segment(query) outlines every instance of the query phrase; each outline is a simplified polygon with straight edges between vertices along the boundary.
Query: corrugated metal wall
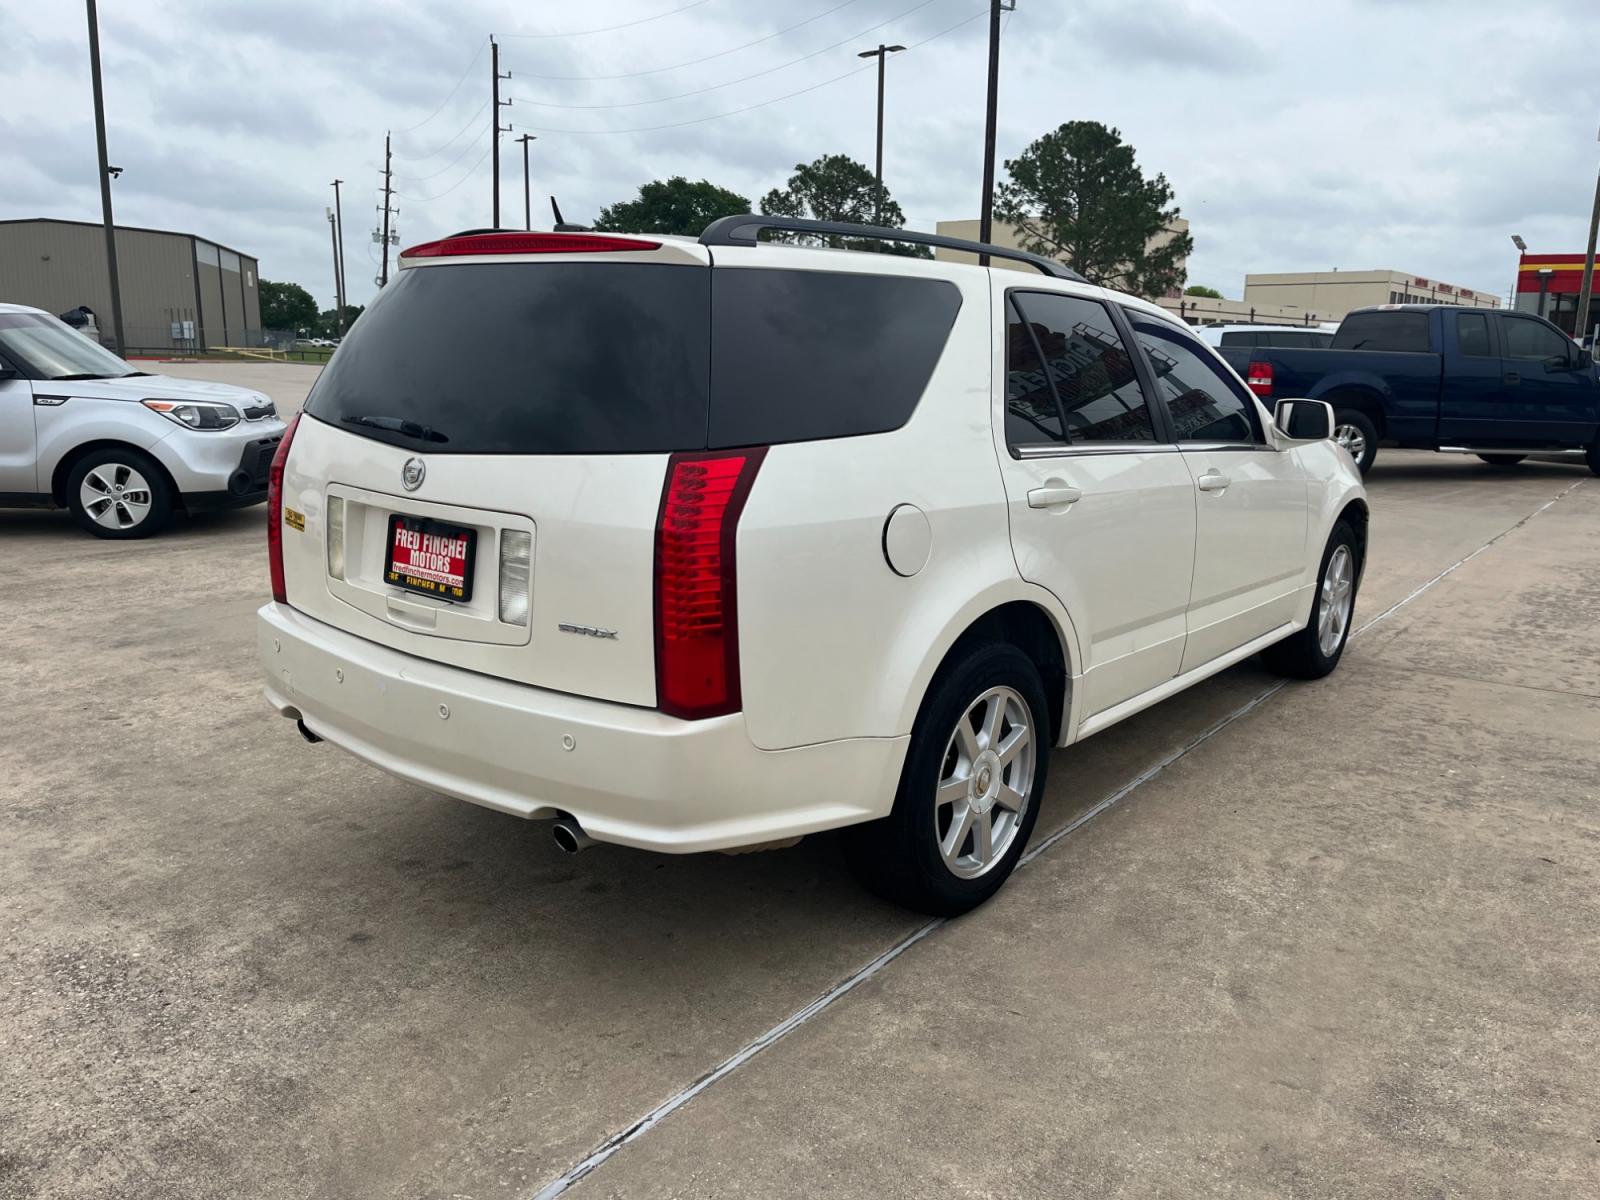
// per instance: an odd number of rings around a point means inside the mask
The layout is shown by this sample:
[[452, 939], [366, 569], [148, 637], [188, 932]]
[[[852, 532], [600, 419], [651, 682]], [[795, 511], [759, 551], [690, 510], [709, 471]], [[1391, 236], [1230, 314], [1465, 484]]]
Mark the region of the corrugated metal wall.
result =
[[[261, 345], [259, 282], [256, 261], [189, 235], [118, 226], [116, 237], [125, 335], [130, 349], [164, 349], [173, 347], [172, 321], [195, 320], [200, 345]], [[97, 314], [104, 341], [112, 340], [112, 325], [102, 226], [64, 221], [0, 221], [0, 301], [27, 304], [57, 314], [85, 304]], [[233, 270], [222, 271], [224, 259], [232, 263]], [[195, 273], [199, 258], [198, 301]]]

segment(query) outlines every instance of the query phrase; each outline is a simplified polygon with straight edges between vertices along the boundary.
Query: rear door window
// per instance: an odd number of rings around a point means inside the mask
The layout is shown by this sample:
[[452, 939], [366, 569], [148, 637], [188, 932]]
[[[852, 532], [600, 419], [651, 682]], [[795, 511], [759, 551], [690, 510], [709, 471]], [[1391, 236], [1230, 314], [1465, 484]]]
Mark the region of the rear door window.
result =
[[1366, 312], [1349, 315], [1341, 324], [1332, 341], [1332, 348], [1375, 351], [1425, 352], [1430, 351], [1429, 314], [1421, 312]]
[[1013, 301], [1007, 300], [1007, 370], [1005, 424], [1007, 443], [1012, 448], [1043, 444], [1064, 444], [1066, 440], [1054, 391], [1051, 387], [1032, 332], [1022, 318]]
[[1048, 379], [1055, 388], [1068, 442], [1153, 442], [1157, 440], [1152, 417], [1132, 361], [1104, 303], [1067, 294], [1018, 291], [1010, 296], [1043, 356]]
[[1478, 357], [1494, 357], [1487, 318], [1484, 314], [1461, 314], [1456, 317], [1456, 329], [1460, 352], [1463, 356]]
[[305, 407], [313, 417], [378, 440], [435, 453], [511, 454], [631, 453], [703, 448], [709, 404], [710, 270], [699, 266], [594, 262], [443, 264], [408, 268], [386, 285], [354, 325], [312, 390]]
[[914, 411], [944, 349], [961, 303], [960, 289], [946, 280], [875, 274], [751, 268], [713, 268], [709, 447], [719, 448], [881, 433], [902, 427]]

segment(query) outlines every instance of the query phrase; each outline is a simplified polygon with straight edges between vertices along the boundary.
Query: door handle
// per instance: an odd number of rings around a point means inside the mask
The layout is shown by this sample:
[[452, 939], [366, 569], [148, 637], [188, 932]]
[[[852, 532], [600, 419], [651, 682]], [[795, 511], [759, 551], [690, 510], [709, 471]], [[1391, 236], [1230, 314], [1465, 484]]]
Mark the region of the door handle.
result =
[[1080, 499], [1082, 495], [1081, 489], [1069, 485], [1059, 484], [1052, 484], [1027, 491], [1027, 499], [1029, 507], [1039, 509], [1070, 505]]
[[1511, 371], [1513, 372], [1506, 372], [1503, 377], [1503, 382], [1508, 385], [1520, 385], [1521, 377], [1519, 372]]
[[1229, 486], [1231, 479], [1213, 468], [1208, 470], [1196, 479], [1196, 485], [1199, 490], [1209, 492], [1221, 492]]

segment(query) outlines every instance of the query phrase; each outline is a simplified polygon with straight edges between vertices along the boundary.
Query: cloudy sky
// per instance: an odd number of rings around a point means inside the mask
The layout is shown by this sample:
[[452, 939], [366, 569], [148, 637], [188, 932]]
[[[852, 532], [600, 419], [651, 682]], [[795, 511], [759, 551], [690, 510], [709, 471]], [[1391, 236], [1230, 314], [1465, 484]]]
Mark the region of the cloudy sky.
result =
[[[328, 224], [332, 178], [346, 179], [347, 274], [353, 303], [370, 296], [378, 248], [372, 244], [385, 129], [393, 129], [401, 244], [490, 223], [488, 34], [501, 41], [512, 132], [502, 141], [503, 223], [521, 222], [520, 133], [532, 132], [535, 196], [557, 194], [567, 219], [583, 221], [653, 177], [704, 177], [757, 200], [802, 161], [841, 151], [871, 164], [875, 74], [854, 52], [884, 41], [911, 47], [889, 61], [885, 179], [913, 226], [978, 215], [985, 73], [985, 0], [591, 0], [583, 4], [353, 0], [102, 0], [100, 17], [111, 162], [126, 169], [114, 188], [119, 221], [195, 232], [258, 256], [264, 278], [297, 281], [331, 305]], [[1003, 32], [999, 158], [1066, 120], [1097, 119], [1120, 128], [1147, 173], [1165, 173], [1196, 239], [1189, 279], [1238, 297], [1245, 272], [1391, 267], [1504, 295], [1514, 276], [1513, 232], [1537, 251], [1581, 251], [1600, 153], [1600, 14], [1592, 0], [1316, 0], [1018, 0]], [[0, 8], [7, 61], [0, 88], [0, 215], [99, 219], [85, 21], [77, 0], [27, 0]], [[534, 226], [549, 226], [548, 204], [537, 205]]]

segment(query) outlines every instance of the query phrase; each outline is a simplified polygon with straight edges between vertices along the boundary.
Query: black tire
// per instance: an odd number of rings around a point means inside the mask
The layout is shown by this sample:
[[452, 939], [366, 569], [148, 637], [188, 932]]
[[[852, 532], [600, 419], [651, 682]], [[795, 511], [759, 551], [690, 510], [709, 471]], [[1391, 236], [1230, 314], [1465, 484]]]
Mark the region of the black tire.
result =
[[[1352, 623], [1361, 567], [1358, 544], [1352, 527], [1342, 520], [1335, 524], [1323, 554], [1316, 587], [1312, 597], [1311, 610], [1306, 627], [1290, 637], [1265, 649], [1262, 659], [1271, 670], [1291, 678], [1310, 680], [1325, 677], [1337, 667], [1348, 641]], [[1320, 602], [1333, 558], [1340, 546], [1344, 546], [1349, 556], [1350, 579], [1349, 596], [1350, 610], [1331, 653], [1324, 653], [1321, 645], [1319, 623]]]
[[1365, 446], [1356, 461], [1357, 468], [1362, 475], [1366, 474], [1374, 462], [1378, 448], [1378, 436], [1376, 428], [1370, 417], [1357, 409], [1336, 409], [1334, 423], [1336, 432], [1341, 426], [1348, 426], [1360, 432]]
[[1498, 467], [1508, 467], [1515, 466], [1528, 456], [1520, 454], [1480, 454], [1476, 456], [1486, 463]]
[[[67, 477], [65, 500], [79, 526], [97, 537], [122, 540], [148, 537], [160, 532], [170, 521], [173, 508], [172, 488], [163, 469], [147, 455], [131, 447], [109, 447], [88, 453], [74, 465]], [[92, 490], [105, 492], [109, 503], [91, 512], [84, 502], [85, 482], [92, 476], [109, 488], [91, 485]], [[118, 494], [117, 487], [126, 487], [127, 491]], [[139, 479], [143, 481], [143, 487], [134, 486]], [[140, 503], [139, 496], [145, 497], [148, 503]], [[103, 518], [116, 523], [102, 523]]]
[[[943, 667], [930, 688], [914, 726], [892, 812], [884, 819], [842, 831], [846, 860], [863, 884], [880, 896], [911, 909], [936, 916], [954, 916], [971, 910], [991, 897], [1005, 882], [1021, 857], [1038, 816], [1051, 750], [1049, 707], [1038, 669], [1027, 655], [1010, 644], [979, 643]], [[971, 708], [993, 688], [1007, 688], [1022, 705], [1032, 740], [1032, 780], [1018, 814], [1002, 829], [1007, 813], [996, 798], [983, 817], [1008, 845], [978, 875], [964, 878], [945, 862], [939, 844], [965, 801], [941, 807], [934, 799], [941, 780], [961, 767], [954, 749], [959, 722], [969, 718]], [[1002, 789], [1014, 780], [1019, 759], [992, 770], [993, 787]], [[977, 853], [976, 830], [953, 847], [958, 862], [965, 846]], [[1009, 735], [1009, 726], [1001, 725], [998, 740]], [[973, 780], [986, 777], [975, 770]]]

